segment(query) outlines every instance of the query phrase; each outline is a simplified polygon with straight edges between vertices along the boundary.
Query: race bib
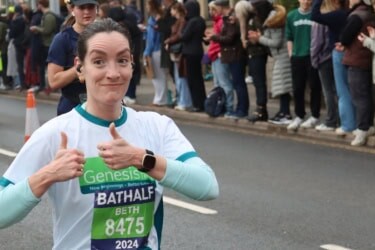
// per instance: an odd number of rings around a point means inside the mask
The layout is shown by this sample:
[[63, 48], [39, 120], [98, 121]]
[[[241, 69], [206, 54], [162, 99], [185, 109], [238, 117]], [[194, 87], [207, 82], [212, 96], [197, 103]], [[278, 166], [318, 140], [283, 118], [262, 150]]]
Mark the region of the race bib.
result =
[[131, 167], [121, 170], [113, 170], [107, 167], [103, 160], [99, 157], [86, 159], [83, 175], [79, 179], [82, 194], [95, 193], [94, 207], [91, 236], [91, 249], [143, 249], [146, 245], [149, 234], [153, 225], [153, 214], [155, 202], [155, 189], [156, 185], [155, 180], [146, 174], [138, 171], [135, 167]]

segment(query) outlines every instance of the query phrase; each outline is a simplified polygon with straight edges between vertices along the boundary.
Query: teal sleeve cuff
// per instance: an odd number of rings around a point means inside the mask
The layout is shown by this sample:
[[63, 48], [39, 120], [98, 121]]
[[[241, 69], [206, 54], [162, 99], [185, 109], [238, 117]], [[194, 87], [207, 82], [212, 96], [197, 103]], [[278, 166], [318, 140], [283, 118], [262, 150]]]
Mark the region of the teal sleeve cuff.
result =
[[219, 194], [219, 189], [218, 185], [217, 180], [213, 171], [205, 162], [198, 157], [194, 157], [184, 162], [179, 162], [181, 161], [167, 159], [167, 164], [166, 173], [164, 177], [160, 182], [160, 184], [166, 187], [170, 188], [191, 198], [197, 200], [209, 200], [217, 198]]
[[20, 221], [42, 200], [38, 198], [33, 194], [29, 185], [28, 179], [26, 179], [14, 185], [9, 185], [0, 191], [0, 228], [4, 228], [16, 223]]

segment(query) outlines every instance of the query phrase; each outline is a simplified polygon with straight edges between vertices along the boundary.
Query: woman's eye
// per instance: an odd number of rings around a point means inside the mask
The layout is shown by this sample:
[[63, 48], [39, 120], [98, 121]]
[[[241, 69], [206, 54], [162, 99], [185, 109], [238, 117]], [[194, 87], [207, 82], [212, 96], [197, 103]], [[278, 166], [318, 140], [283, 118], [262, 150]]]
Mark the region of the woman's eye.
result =
[[122, 65], [126, 66], [129, 65], [130, 61], [130, 60], [126, 58], [121, 58], [123, 59], [119, 59], [119, 63]]
[[99, 59], [95, 59], [93, 62], [94, 65], [96, 65], [100, 66], [104, 64], [104, 60]]

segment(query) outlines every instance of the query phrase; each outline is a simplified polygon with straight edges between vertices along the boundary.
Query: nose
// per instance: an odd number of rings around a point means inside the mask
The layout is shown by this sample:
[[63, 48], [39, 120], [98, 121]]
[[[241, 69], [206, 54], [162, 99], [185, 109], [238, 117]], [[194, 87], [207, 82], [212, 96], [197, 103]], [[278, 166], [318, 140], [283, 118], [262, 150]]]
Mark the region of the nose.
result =
[[120, 76], [120, 73], [117, 66], [114, 64], [112, 63], [107, 67], [107, 71], [106, 75], [108, 79], [114, 80], [118, 80]]

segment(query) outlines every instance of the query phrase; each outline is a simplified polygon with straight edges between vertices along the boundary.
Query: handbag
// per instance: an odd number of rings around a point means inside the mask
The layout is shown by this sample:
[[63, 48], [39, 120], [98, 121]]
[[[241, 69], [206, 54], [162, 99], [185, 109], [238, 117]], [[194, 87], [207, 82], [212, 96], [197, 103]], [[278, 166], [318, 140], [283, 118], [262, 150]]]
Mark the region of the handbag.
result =
[[182, 52], [182, 43], [180, 42], [176, 43], [175, 43], [171, 45], [170, 44], [169, 51], [170, 53], [179, 54]]
[[154, 77], [154, 71], [152, 66], [151, 57], [147, 56], [145, 57], [144, 58], [144, 62], [143, 60], [144, 66], [144, 70], [145, 68], [146, 74], [148, 79], [153, 79]]

